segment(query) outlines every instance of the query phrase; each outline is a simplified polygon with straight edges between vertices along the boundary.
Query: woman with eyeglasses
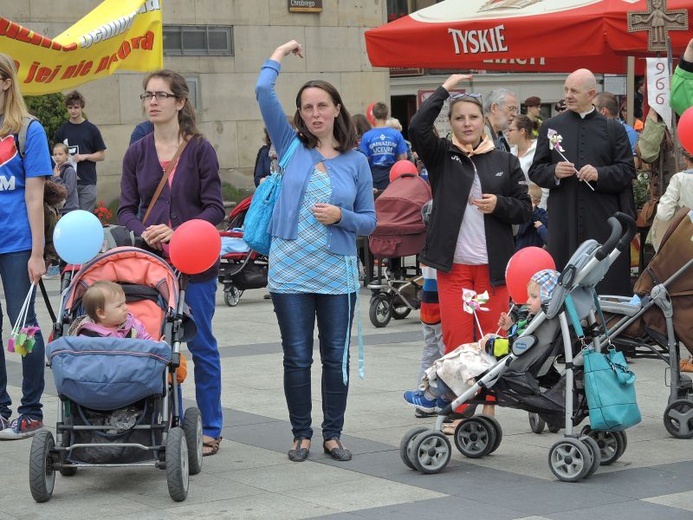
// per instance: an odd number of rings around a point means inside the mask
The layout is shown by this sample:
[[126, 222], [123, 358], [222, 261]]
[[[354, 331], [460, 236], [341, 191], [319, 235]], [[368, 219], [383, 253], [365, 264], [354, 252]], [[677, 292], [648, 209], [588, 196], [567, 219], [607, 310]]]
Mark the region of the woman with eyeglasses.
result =
[[[433, 209], [427, 231], [426, 244], [420, 256], [421, 262], [438, 270], [438, 284], [441, 319], [446, 353], [462, 344], [481, 339], [473, 315], [463, 310], [462, 289], [470, 289], [480, 294], [487, 290], [490, 298], [486, 306], [490, 311], [476, 314], [484, 333], [495, 332], [501, 312], [508, 310], [509, 296], [505, 283], [505, 268], [514, 251], [512, 225], [524, 223], [532, 212], [524, 174], [516, 156], [496, 149], [490, 138], [484, 132], [484, 117], [481, 96], [477, 94], [461, 94], [450, 96], [450, 92], [461, 82], [471, 79], [471, 75], [453, 74], [424, 102], [410, 122], [409, 133], [413, 145], [428, 168], [433, 197]], [[433, 126], [444, 104], [449, 99], [448, 117], [452, 133], [452, 142], [436, 137]]]
[[[129, 147], [123, 159], [120, 205], [118, 212], [119, 223], [143, 238], [149, 247], [167, 256], [169, 242], [176, 228], [190, 219], [203, 219], [217, 226], [223, 219], [224, 213], [217, 155], [211, 143], [204, 138], [196, 126], [196, 116], [190, 101], [188, 85], [182, 75], [170, 70], [160, 70], [148, 74], [143, 82], [144, 93], [140, 96], [145, 114], [153, 124], [155, 130]], [[217, 264], [205, 272], [193, 276], [187, 286], [185, 300], [194, 315], [197, 331], [195, 338], [188, 343], [194, 366], [197, 404], [202, 416], [203, 430], [203, 456], [217, 454], [221, 437], [222, 423], [220, 358], [216, 340], [212, 331], [218, 268]], [[168, 169], [168, 176], [158, 197], [154, 194]]]
[[[30, 118], [20, 91], [14, 59], [0, 52], [0, 143], [0, 177], [5, 181], [0, 194], [0, 223], [3, 231], [0, 240], [0, 267], [5, 303], [10, 325], [15, 325], [32, 283], [38, 283], [46, 271], [44, 259], [44, 210], [43, 201], [45, 180], [53, 175], [46, 133], [39, 122]], [[22, 372], [22, 400], [17, 408], [18, 416], [11, 420], [11, 399], [7, 389], [7, 376], [4, 349], [0, 341], [0, 440], [11, 440], [27, 438], [43, 427], [41, 398], [44, 388], [45, 353], [43, 337], [38, 329], [32, 353], [21, 358]], [[35, 291], [31, 296], [26, 325], [37, 326], [34, 304]], [[26, 130], [26, 140], [23, 152], [18, 139], [23, 126]], [[2, 319], [0, 313], [0, 337], [2, 330]]]

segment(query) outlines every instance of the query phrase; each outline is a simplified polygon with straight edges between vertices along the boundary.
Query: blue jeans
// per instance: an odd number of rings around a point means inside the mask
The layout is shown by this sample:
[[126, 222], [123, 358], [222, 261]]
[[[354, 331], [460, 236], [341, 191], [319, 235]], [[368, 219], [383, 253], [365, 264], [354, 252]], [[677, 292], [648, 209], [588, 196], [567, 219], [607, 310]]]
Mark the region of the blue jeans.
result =
[[293, 294], [272, 293], [272, 298], [282, 337], [284, 376], [284, 387], [294, 438], [312, 438], [311, 366], [313, 361], [313, 334], [316, 316], [318, 325], [320, 353], [322, 366], [322, 381], [321, 388], [323, 417], [322, 430], [324, 439], [340, 438], [343, 426], [347, 401], [348, 385], [343, 382], [342, 371], [342, 361], [346, 342], [350, 336], [356, 294], [347, 295]]
[[[44, 390], [45, 346], [40, 330], [35, 336], [36, 341], [31, 353], [21, 358], [22, 364], [22, 395], [21, 404], [17, 410], [20, 415], [25, 414], [33, 418], [42, 420], [43, 416], [40, 399]], [[12, 325], [15, 323], [30, 287], [27, 265], [32, 252], [28, 251], [0, 254], [0, 276], [2, 280], [8, 314]], [[11, 399], [7, 390], [7, 374], [4, 348], [0, 339], [0, 413], [4, 418], [9, 418], [11, 414]], [[26, 322], [26, 326], [36, 326], [37, 322], [34, 307], [36, 288], [31, 300]], [[2, 312], [0, 306], [0, 337], [2, 333]]]
[[202, 417], [204, 435], [216, 438], [220, 436], [223, 425], [223, 415], [221, 403], [221, 372], [220, 357], [216, 340], [212, 331], [212, 320], [215, 310], [215, 296], [217, 285], [216, 277], [206, 281], [188, 283], [185, 295], [185, 301], [190, 308], [197, 328], [197, 334], [187, 345], [191, 353], [194, 366], [196, 401]]

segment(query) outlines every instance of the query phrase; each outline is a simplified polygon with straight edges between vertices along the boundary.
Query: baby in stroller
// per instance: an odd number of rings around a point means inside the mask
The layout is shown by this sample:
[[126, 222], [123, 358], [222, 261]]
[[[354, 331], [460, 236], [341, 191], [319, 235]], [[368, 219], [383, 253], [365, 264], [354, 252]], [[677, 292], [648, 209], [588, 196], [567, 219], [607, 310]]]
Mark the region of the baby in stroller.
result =
[[[130, 313], [127, 305], [125, 292], [120, 284], [106, 280], [101, 280], [93, 283], [86, 291], [82, 299], [82, 305], [86, 314], [77, 318], [70, 327], [68, 335], [79, 336], [125, 338], [149, 340], [154, 339], [147, 331], [143, 323]], [[187, 360], [181, 352], [180, 357], [180, 364], [175, 373], [179, 384], [183, 383], [187, 376]]]
[[[559, 273], [551, 269], [544, 269], [534, 274], [527, 285], [528, 297], [527, 303], [516, 312], [502, 313], [499, 323], [500, 328], [510, 332], [507, 339], [492, 333], [485, 335], [481, 340], [475, 343], [464, 344], [434, 362], [432, 366], [425, 372], [418, 390], [404, 392], [404, 400], [409, 404], [428, 412], [442, 409], [474, 384], [477, 377], [492, 366], [496, 361], [509, 353], [509, 346], [516, 337], [521, 334], [532, 318], [541, 311], [541, 305], [549, 302], [558, 280]], [[483, 413], [487, 415], [493, 415], [492, 405], [485, 403]]]

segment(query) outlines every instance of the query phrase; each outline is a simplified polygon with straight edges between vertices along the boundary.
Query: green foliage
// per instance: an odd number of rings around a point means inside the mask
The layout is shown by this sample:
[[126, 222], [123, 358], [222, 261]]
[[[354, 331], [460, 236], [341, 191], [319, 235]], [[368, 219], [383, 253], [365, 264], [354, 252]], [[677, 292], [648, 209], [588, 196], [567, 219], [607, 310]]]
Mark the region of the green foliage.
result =
[[24, 98], [29, 111], [33, 115], [41, 122], [46, 131], [50, 144], [54, 143], [55, 135], [59, 127], [68, 120], [69, 116], [64, 103], [64, 97], [62, 93], [57, 93], [38, 96], [28, 96]]
[[646, 172], [639, 172], [633, 185], [634, 196], [636, 209], [639, 211], [643, 206], [645, 202], [649, 199], [649, 178]]
[[244, 189], [240, 189], [236, 188], [233, 184], [226, 182], [222, 182], [222, 197], [225, 202], [239, 202], [243, 200], [252, 194], [251, 190]]

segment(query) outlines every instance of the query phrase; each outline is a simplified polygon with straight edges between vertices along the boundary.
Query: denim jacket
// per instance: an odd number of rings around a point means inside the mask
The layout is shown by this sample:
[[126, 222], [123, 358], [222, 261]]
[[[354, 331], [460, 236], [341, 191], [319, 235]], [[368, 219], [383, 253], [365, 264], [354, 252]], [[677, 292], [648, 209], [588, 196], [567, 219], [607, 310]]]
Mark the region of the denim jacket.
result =
[[[330, 203], [341, 208], [342, 219], [328, 228], [328, 250], [337, 254], [356, 255], [356, 236], [368, 236], [375, 228], [376, 224], [371, 172], [366, 158], [359, 151], [351, 150], [329, 159], [323, 157], [317, 150], [308, 148], [301, 142], [289, 159], [284, 171], [280, 195], [275, 205], [270, 227], [271, 235], [287, 239], [295, 239], [297, 235], [300, 203], [304, 196], [307, 185], [317, 163], [323, 163], [329, 176], [332, 189]], [[256, 85], [256, 95], [266, 127], [280, 159], [296, 136], [295, 132], [289, 124], [274, 88], [281, 64], [273, 60], [265, 60]]]

